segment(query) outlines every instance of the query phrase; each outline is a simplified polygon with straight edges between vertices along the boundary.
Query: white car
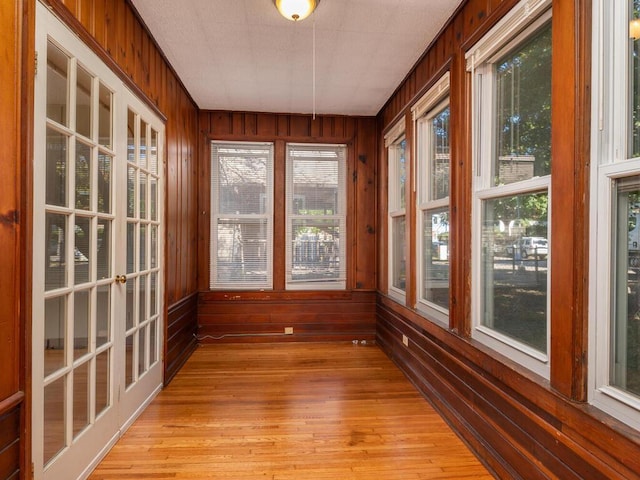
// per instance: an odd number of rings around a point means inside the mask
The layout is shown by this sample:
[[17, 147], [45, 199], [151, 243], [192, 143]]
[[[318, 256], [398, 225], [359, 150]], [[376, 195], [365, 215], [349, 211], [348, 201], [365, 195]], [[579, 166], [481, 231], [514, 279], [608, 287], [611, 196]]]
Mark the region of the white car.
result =
[[522, 259], [535, 256], [539, 259], [545, 259], [548, 255], [548, 242], [546, 238], [540, 237], [523, 237], [514, 244], [506, 247], [506, 252], [508, 256], [513, 256], [515, 252], [519, 251]]

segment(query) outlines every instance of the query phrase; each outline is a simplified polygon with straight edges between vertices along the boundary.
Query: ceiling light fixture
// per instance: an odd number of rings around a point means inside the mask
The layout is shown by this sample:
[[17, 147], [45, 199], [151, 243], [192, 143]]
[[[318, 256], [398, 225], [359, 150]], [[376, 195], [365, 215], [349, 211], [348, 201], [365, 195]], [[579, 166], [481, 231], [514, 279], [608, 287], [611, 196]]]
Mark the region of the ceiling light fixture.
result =
[[313, 12], [321, 0], [273, 0], [276, 7], [283, 17], [293, 21], [303, 20], [313, 13]]

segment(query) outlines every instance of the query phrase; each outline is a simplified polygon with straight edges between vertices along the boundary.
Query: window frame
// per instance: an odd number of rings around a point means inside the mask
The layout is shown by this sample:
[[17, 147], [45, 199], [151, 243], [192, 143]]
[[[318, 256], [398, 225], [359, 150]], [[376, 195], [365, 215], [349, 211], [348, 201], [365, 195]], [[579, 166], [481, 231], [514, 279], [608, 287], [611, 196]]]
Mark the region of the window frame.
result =
[[[430, 199], [432, 173], [431, 137], [430, 133], [433, 119], [445, 109], [450, 107], [450, 72], [446, 71], [440, 78], [423, 96], [412, 109], [412, 114], [414, 125], [416, 149], [417, 178], [416, 207], [416, 218], [417, 272], [416, 310], [427, 318], [433, 320], [446, 327], [449, 325], [449, 309], [423, 298], [423, 293], [425, 285], [425, 266], [424, 257], [425, 249], [423, 232], [425, 227], [424, 214], [430, 211], [446, 209], [450, 210], [450, 193], [445, 197], [437, 199]], [[450, 272], [451, 258], [449, 254], [449, 273], [447, 281], [450, 296]], [[451, 172], [451, 151], [450, 153], [449, 167]], [[449, 180], [449, 189], [452, 184]]]
[[[346, 180], [347, 170], [348, 146], [343, 143], [310, 143], [288, 142], [285, 148], [286, 177], [285, 196], [286, 212], [285, 225], [285, 290], [293, 291], [300, 290], [346, 290], [347, 280], [347, 247], [348, 243], [347, 216], [348, 207], [347, 202], [347, 184]], [[289, 155], [290, 150], [297, 147], [303, 149], [321, 149], [341, 150], [342, 154], [337, 157], [338, 173], [338, 197], [337, 201], [338, 213], [330, 215], [301, 215], [292, 213], [293, 207], [292, 203], [295, 199], [295, 195], [291, 196], [288, 192], [293, 192], [293, 178], [292, 174], [293, 162]], [[292, 242], [292, 221], [297, 220], [322, 220], [322, 219], [338, 221], [340, 231], [339, 244], [339, 275], [337, 280], [323, 281], [293, 281], [292, 276], [293, 263]]]
[[[274, 281], [273, 274], [274, 201], [275, 147], [273, 142], [256, 142], [211, 140], [209, 143], [210, 147], [210, 164], [211, 168], [210, 177], [211, 192], [210, 201], [211, 214], [210, 219], [210, 256], [209, 263], [210, 267], [209, 284], [210, 290], [242, 290], [253, 291], [272, 290]], [[269, 156], [270, 164], [266, 167], [267, 173], [265, 199], [265, 211], [261, 214], [240, 214], [220, 213], [219, 194], [218, 170], [219, 166], [214, 157], [214, 145], [234, 147], [234, 146], [267, 148], [271, 151]], [[265, 246], [267, 277], [266, 281], [262, 283], [235, 282], [217, 282], [218, 261], [218, 243], [217, 239], [218, 221], [220, 217], [236, 219], [239, 223], [243, 220], [266, 220], [267, 233]]]
[[[612, 5], [609, 0], [594, 0], [593, 11], [592, 93], [591, 164], [590, 240], [589, 317], [589, 378], [588, 399], [589, 403], [634, 428], [640, 430], [640, 396], [611, 385], [612, 332], [615, 313], [614, 287], [616, 280], [613, 270], [615, 264], [616, 242], [615, 229], [617, 213], [616, 190], [618, 181], [640, 175], [640, 156], [634, 158], [629, 146], [631, 134], [628, 128], [630, 119], [631, 73], [628, 50], [630, 46], [629, 27], [630, 17], [629, 2], [618, 0]], [[600, 292], [610, 292], [606, 296]]]
[[496, 145], [495, 132], [496, 99], [494, 93], [495, 73], [494, 62], [526, 42], [548, 25], [552, 18], [551, 0], [542, 0], [534, 4], [522, 0], [492, 29], [466, 53], [467, 71], [471, 76], [473, 176], [472, 201], [472, 315], [471, 337], [530, 370], [549, 380], [550, 375], [551, 335], [550, 312], [551, 283], [550, 252], [547, 257], [546, 332], [546, 353], [483, 324], [485, 273], [483, 266], [484, 257], [482, 251], [484, 204], [489, 200], [536, 193], [546, 193], [548, 200], [547, 223], [549, 227], [547, 239], [551, 240], [551, 174], [529, 178], [502, 185], [493, 185], [493, 168]]
[[[406, 142], [406, 121], [404, 116], [398, 120], [384, 136], [385, 148], [387, 152], [388, 174], [388, 247], [387, 251], [388, 279], [388, 295], [401, 303], [406, 303], [406, 281], [407, 267], [406, 263], [408, 252], [408, 238], [406, 234], [407, 227], [406, 218], [408, 194], [408, 169], [410, 161], [410, 151]], [[405, 290], [394, 286], [394, 272], [396, 247], [394, 222], [403, 218], [405, 219], [404, 238], [405, 276]], [[397, 153], [399, 145], [405, 141], [404, 154], [404, 160], [405, 172], [404, 187], [405, 197], [403, 206], [401, 200], [401, 192], [399, 188], [400, 172], [400, 158]]]

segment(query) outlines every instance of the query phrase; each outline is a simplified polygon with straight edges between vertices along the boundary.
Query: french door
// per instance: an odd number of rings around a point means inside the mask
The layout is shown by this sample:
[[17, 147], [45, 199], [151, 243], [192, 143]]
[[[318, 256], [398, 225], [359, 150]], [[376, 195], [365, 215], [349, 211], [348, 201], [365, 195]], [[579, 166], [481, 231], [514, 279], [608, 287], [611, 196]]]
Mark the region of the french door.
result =
[[162, 219], [164, 126], [157, 116], [131, 93], [111, 70], [39, 2], [37, 2], [36, 43], [38, 63], [35, 92], [34, 163], [33, 323], [32, 327], [33, 431], [33, 458], [35, 479], [84, 479], [126, 428], [161, 388], [162, 372], [161, 346], [163, 326], [162, 281]]

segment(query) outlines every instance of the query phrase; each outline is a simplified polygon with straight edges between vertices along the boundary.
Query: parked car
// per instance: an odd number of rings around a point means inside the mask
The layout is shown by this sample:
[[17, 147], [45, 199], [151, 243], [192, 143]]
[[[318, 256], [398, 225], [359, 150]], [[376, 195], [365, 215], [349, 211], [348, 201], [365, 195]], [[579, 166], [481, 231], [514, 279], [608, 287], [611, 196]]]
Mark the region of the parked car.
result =
[[508, 256], [513, 256], [515, 252], [520, 252], [520, 257], [524, 259], [535, 256], [539, 259], [546, 259], [548, 254], [548, 242], [546, 238], [540, 237], [523, 237], [514, 244], [506, 247], [506, 252]]

